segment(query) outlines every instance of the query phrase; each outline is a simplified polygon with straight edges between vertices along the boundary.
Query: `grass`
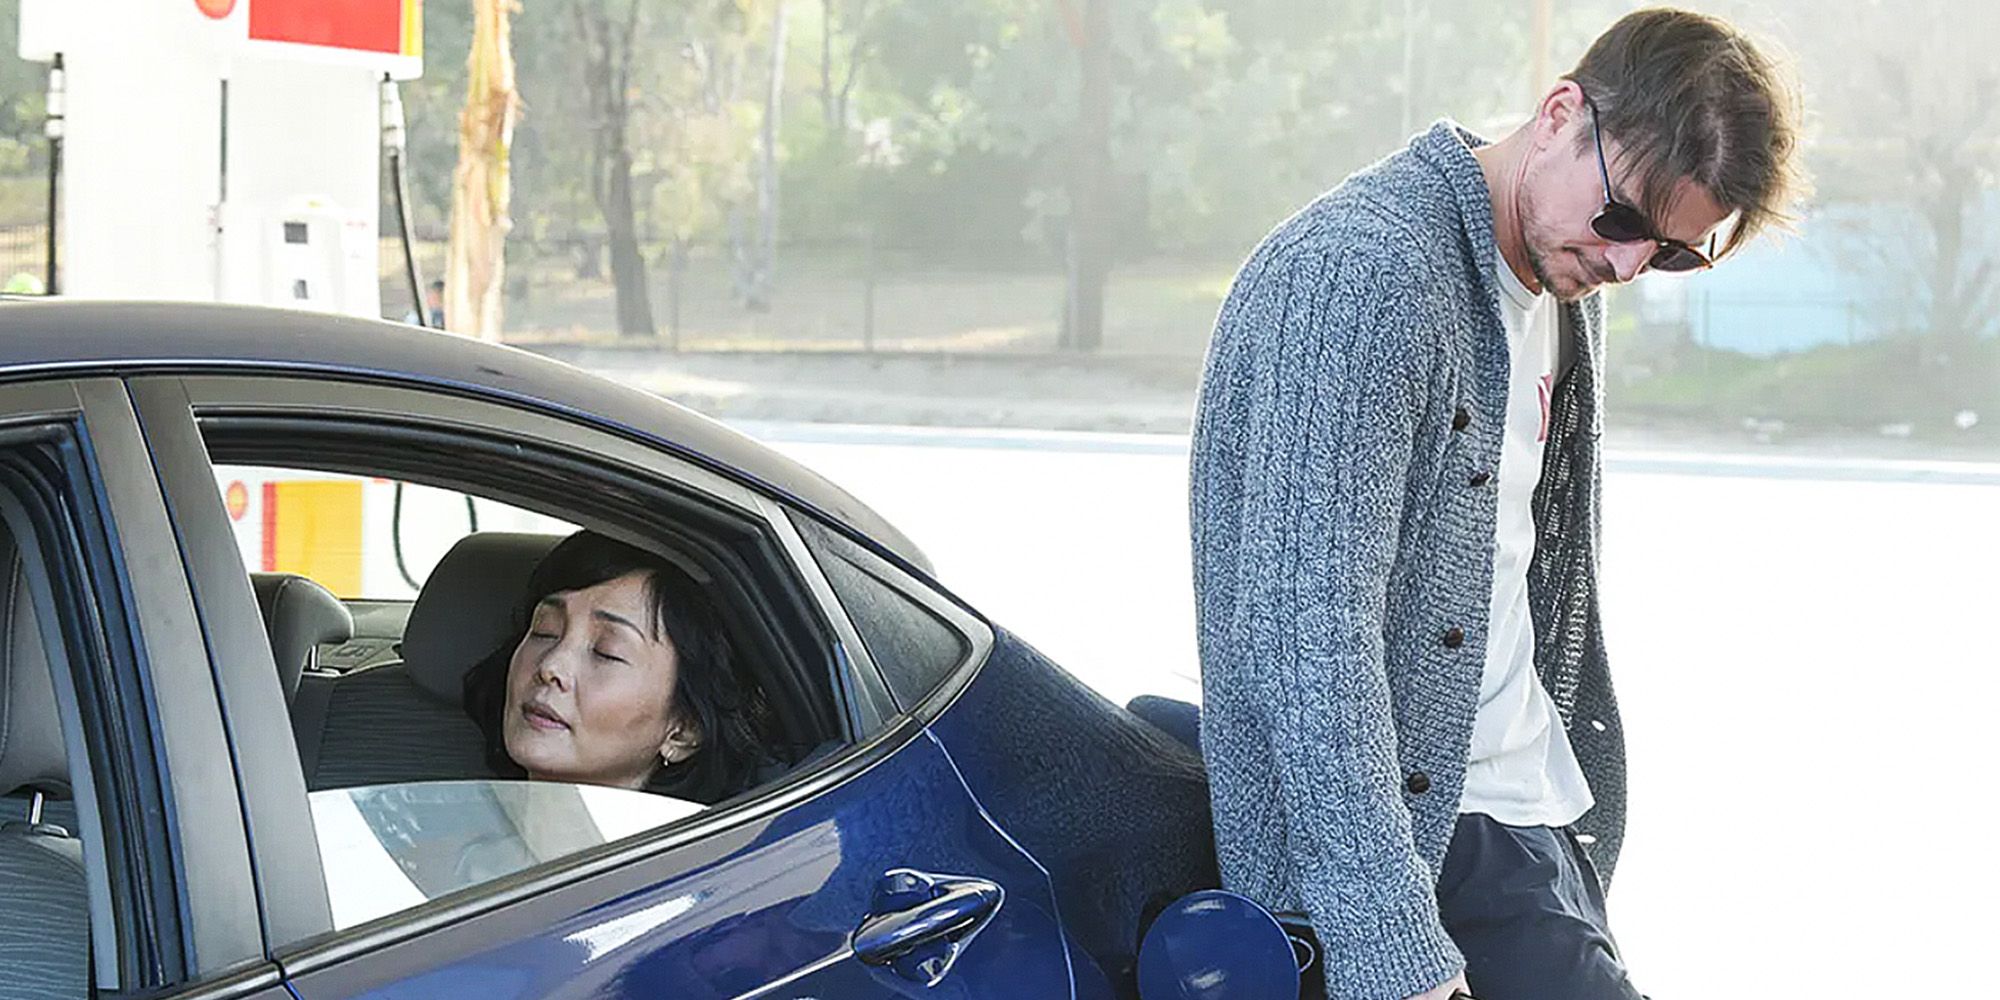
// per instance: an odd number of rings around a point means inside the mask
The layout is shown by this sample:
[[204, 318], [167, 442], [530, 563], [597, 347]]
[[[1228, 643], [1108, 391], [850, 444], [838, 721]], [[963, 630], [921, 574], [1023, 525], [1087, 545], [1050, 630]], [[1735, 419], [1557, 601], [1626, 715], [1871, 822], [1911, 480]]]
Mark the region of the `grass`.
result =
[[[1746, 421], [1779, 421], [1808, 431], [1880, 433], [1886, 428], [1915, 437], [2000, 439], [2000, 343], [1989, 341], [1958, 345], [1954, 353], [1907, 338], [1822, 347], [1772, 358], [1684, 346], [1644, 375], [1614, 382], [1613, 396], [1619, 411], [1682, 420], [1693, 419], [1723, 425]], [[1975, 414], [1981, 423], [1969, 432], [1958, 427], [1961, 413]]]

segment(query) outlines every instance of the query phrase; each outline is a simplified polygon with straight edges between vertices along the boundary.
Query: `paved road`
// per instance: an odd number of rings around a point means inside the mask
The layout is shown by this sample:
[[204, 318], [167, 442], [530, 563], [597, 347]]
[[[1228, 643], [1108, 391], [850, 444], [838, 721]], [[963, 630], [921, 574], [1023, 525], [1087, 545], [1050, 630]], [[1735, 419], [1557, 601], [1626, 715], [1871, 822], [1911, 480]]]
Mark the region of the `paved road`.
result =
[[[1991, 990], [1985, 950], [2000, 879], [1989, 859], [1993, 756], [1988, 719], [2000, 697], [1995, 568], [2000, 566], [2000, 469], [1993, 466], [1730, 459], [1704, 455], [1614, 454], [1606, 486], [1605, 617], [1630, 739], [1634, 797], [1627, 850], [1612, 900], [1614, 923], [1642, 988], [1657, 998], [1971, 996]], [[931, 554], [947, 584], [1117, 701], [1141, 692], [1196, 694], [1184, 497], [1184, 438], [758, 425], [747, 427], [846, 486], [905, 530]]]

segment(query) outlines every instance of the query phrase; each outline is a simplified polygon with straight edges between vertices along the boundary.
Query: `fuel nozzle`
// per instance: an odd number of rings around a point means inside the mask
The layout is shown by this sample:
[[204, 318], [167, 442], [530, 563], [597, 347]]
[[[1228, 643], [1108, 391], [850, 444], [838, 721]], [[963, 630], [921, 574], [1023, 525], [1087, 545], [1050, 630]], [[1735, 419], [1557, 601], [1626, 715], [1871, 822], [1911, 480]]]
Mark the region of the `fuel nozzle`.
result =
[[407, 151], [407, 134], [405, 113], [399, 86], [390, 75], [384, 73], [380, 86], [380, 112], [383, 148], [399, 154]]
[[45, 107], [45, 136], [52, 140], [62, 140], [65, 134], [66, 94], [66, 74], [62, 53], [54, 56], [49, 73]]

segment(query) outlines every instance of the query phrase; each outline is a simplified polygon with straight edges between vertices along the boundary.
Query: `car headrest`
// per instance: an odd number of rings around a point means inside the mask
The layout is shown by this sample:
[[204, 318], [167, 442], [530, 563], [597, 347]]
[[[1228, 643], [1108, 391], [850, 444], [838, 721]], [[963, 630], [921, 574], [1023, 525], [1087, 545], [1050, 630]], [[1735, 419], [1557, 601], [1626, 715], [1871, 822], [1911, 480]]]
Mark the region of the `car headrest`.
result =
[[345, 642], [353, 637], [354, 621], [348, 609], [331, 591], [304, 576], [281, 573], [251, 573], [250, 577], [287, 702], [295, 696], [303, 672], [315, 662], [319, 644]]
[[0, 606], [0, 796], [28, 789], [65, 797], [69, 793], [68, 771], [51, 670], [26, 582], [21, 557], [11, 538], [0, 530], [0, 587], [5, 587]]
[[431, 572], [411, 611], [400, 647], [408, 676], [430, 695], [456, 704], [461, 699], [464, 678], [469, 669], [504, 644], [516, 643], [514, 612], [523, 597], [536, 564], [562, 539], [557, 535], [483, 532], [466, 536], [456, 543]]

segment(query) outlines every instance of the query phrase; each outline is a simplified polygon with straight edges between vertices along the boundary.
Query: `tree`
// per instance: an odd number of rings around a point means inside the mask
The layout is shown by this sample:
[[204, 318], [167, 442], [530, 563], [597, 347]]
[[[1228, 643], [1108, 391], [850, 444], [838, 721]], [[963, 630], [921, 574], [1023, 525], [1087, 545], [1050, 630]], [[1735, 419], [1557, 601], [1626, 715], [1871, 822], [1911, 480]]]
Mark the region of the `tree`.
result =
[[788, 55], [786, 0], [770, 0], [769, 22], [771, 26], [766, 56], [768, 69], [764, 97], [759, 144], [755, 211], [756, 232], [750, 233], [740, 211], [732, 232], [739, 298], [745, 307], [758, 313], [769, 310], [774, 291], [780, 204], [779, 141], [784, 100], [785, 69]]
[[518, 105], [509, 21], [516, 8], [512, 0], [473, 0], [474, 23], [467, 65], [467, 94], [459, 125], [459, 157], [454, 173], [450, 240], [445, 279], [447, 329], [497, 341], [502, 329], [505, 246], [512, 223], [509, 212], [511, 199], [510, 152]]
[[1105, 290], [1121, 258], [1159, 249], [1237, 256], [1271, 224], [1347, 174], [1395, 148], [1435, 116], [1446, 114], [1482, 129], [1503, 109], [1518, 108], [1521, 89], [1492, 83], [1525, 78], [1527, 31], [1504, 5], [1458, 5], [1450, 18], [1432, 13], [1443, 0], [1379, 0], [1334, 5], [1317, 0], [1160, 0], [1142, 5], [1099, 0], [886, 0], [870, 14], [869, 62], [860, 100], [875, 109], [890, 104], [910, 175], [960, 169], [996, 155], [1029, 163], [1024, 237], [1064, 262], [1064, 346], [1088, 352], [1101, 344]]
[[[45, 134], [45, 98], [50, 66], [16, 58], [11, 46], [19, 33], [19, 4], [0, 0], [0, 38], [8, 47], [0, 56], [0, 236], [11, 236], [0, 249], [0, 282], [24, 282], [27, 288], [37, 287], [48, 274], [46, 223], [48, 219], [50, 143]], [[8, 234], [8, 227], [23, 227]]]
[[744, 11], [731, 2], [686, 7], [669, 47], [678, 57], [662, 60], [649, 79], [640, 115], [644, 171], [650, 185], [650, 227], [664, 238], [668, 270], [669, 330], [678, 348], [683, 281], [695, 243], [718, 233], [732, 206], [744, 204], [754, 192], [749, 165], [761, 115], [755, 104], [739, 97], [747, 54]]
[[582, 73], [588, 108], [588, 129], [591, 136], [589, 174], [591, 191], [605, 222], [616, 301], [617, 329], [622, 336], [657, 336], [646, 275], [646, 261], [639, 244], [630, 135], [632, 130], [634, 41], [642, 19], [643, 0], [628, 0], [620, 11], [612, 0], [570, 0], [572, 27], [583, 57]]
[[[820, 51], [820, 99], [823, 122], [829, 134], [845, 135], [848, 130], [854, 92], [872, 42], [868, 21], [877, 4], [869, 0], [821, 0]], [[841, 66], [836, 67], [836, 49], [844, 49]]]
[[1896, 324], [1915, 337], [1914, 361], [1921, 375], [1966, 357], [1977, 340], [2000, 334], [2000, 143], [2000, 69], [1988, 52], [1994, 32], [1963, 23], [1953, 4], [1922, 0], [1914, 6], [1865, 3], [1843, 16], [1814, 19], [1839, 30], [1808, 37], [1807, 44], [1849, 70], [1824, 82], [1828, 94], [1821, 104], [1826, 136], [1816, 153], [1823, 197], [1840, 238], [1834, 243], [1857, 280], [1890, 292], [1894, 310], [1916, 321]]
[[1111, 157], [1112, 45], [1109, 0], [1060, 0], [1069, 40], [1076, 53], [1079, 76], [1078, 114], [1067, 152], [1067, 190], [1070, 204], [1066, 242], [1066, 287], [1060, 345], [1082, 352], [1095, 352], [1102, 347], [1106, 287], [1111, 269]]

